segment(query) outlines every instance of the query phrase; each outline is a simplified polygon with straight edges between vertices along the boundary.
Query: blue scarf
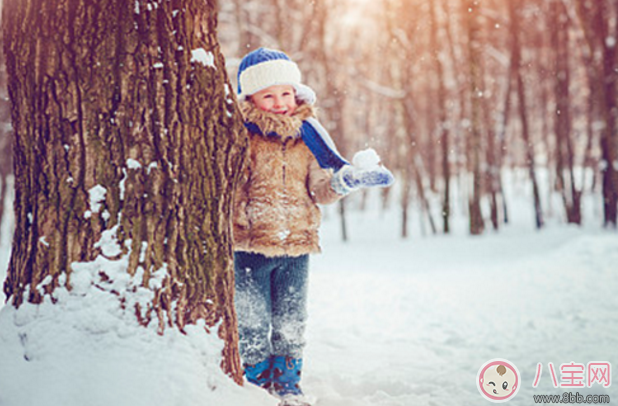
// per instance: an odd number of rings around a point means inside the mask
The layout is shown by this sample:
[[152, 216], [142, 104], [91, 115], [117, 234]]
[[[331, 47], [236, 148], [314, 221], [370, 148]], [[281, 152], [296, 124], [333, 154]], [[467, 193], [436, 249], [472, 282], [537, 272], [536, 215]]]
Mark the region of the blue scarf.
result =
[[[311, 117], [303, 121], [300, 131], [300, 135], [303, 141], [315, 157], [321, 168], [328, 169], [338, 170], [345, 165], [349, 165], [349, 162], [344, 159], [338, 151], [331, 137], [317, 119]], [[264, 135], [257, 124], [250, 122], [245, 122], [245, 126], [250, 132], [261, 135]], [[266, 136], [279, 136], [275, 133], [271, 133]]]

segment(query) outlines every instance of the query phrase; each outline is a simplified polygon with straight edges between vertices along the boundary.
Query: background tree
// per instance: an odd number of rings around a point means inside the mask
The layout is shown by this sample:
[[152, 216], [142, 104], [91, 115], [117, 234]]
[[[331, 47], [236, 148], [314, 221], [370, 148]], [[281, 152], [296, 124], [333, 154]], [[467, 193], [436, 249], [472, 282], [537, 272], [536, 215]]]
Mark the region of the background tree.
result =
[[[208, 328], [220, 323], [218, 333], [225, 341], [223, 369], [241, 383], [234, 305], [230, 218], [232, 192], [246, 144], [245, 133], [233, 97], [216, 34], [218, 5], [213, 1], [177, 0], [160, 2], [107, 0], [5, 0], [3, 26], [15, 140], [15, 232], [9, 270], [4, 289], [11, 306], [18, 307], [25, 301], [37, 304], [64, 282], [70, 290], [77, 267], [114, 261], [142, 287], [154, 292], [151, 302], [135, 301], [128, 297], [118, 297], [119, 306], [133, 305], [140, 324], [156, 323], [161, 334], [168, 328], [180, 329], [204, 319]], [[99, 266], [91, 283], [104, 291], [114, 276], [105, 266]], [[122, 296], [110, 289], [109, 294]]]
[[534, 144], [531, 133], [527, 96], [522, 68], [521, 44], [520, 39], [521, 31], [519, 9], [514, 3], [509, 2], [510, 29], [512, 33], [511, 48], [511, 61], [513, 77], [508, 80], [515, 80], [515, 85], [521, 129], [521, 134], [523, 138], [525, 151], [526, 163], [533, 191], [533, 199], [536, 227], [541, 228], [544, 223], [536, 171], [536, 160]]
[[467, 50], [469, 110], [469, 123], [467, 131], [469, 169], [472, 173], [472, 191], [469, 203], [470, 233], [474, 235], [483, 233], [484, 223], [481, 207], [481, 197], [483, 189], [481, 167], [481, 157], [483, 149], [482, 140], [482, 106], [481, 101], [484, 96], [484, 88], [482, 75], [482, 57], [481, 53], [482, 45], [480, 22], [481, 5], [475, 1], [465, 1], [463, 5], [463, 12], [467, 33]]
[[564, 4], [558, 1], [552, 1], [550, 4], [551, 12], [549, 13], [551, 38], [551, 47], [554, 52], [555, 69], [554, 82], [554, 92], [556, 111], [554, 119], [556, 173], [557, 187], [561, 194], [568, 223], [581, 224], [581, 208], [580, 201], [581, 193], [575, 185], [574, 163], [575, 157], [572, 135], [573, 130], [571, 109], [572, 99], [570, 90], [571, 78], [570, 66], [569, 21]]
[[435, 107], [437, 111], [438, 118], [435, 131], [437, 133], [441, 150], [443, 186], [442, 211], [443, 233], [450, 233], [451, 191], [450, 183], [451, 181], [450, 155], [451, 157], [450, 144], [450, 132], [451, 124], [448, 119], [447, 104], [447, 91], [445, 81], [444, 65], [443, 61], [445, 53], [438, 45], [444, 38], [440, 35], [443, 31], [437, 17], [436, 6], [434, 2], [429, 3], [431, 25], [430, 36], [430, 47], [433, 51], [432, 57], [434, 76]]
[[[5, 214], [5, 207], [9, 205], [8, 199], [11, 194], [9, 190], [9, 179], [12, 172], [12, 129], [10, 119], [10, 104], [8, 101], [6, 73], [6, 67], [4, 59], [4, 54], [0, 51], [0, 231]], [[3, 38], [1, 30], [0, 33], [0, 46], [3, 42]], [[3, 237], [0, 232], [0, 243]], [[0, 0], [0, 7], [3, 5]]]
[[[616, 68], [616, 32], [610, 32], [610, 26], [616, 27], [616, 16], [618, 12], [618, 5], [612, 0], [601, 0], [597, 2], [587, 2], [583, 0], [574, 0], [570, 5], [575, 8], [583, 33], [589, 48], [591, 67], [591, 95], [594, 105], [593, 109], [596, 121], [601, 132], [600, 137], [600, 148], [601, 152], [600, 169], [602, 176], [602, 184], [604, 224], [616, 227], [618, 215], [618, 169], [616, 164], [618, 160], [618, 135], [617, 122], [618, 102], [616, 98], [616, 85], [618, 81], [618, 72]], [[601, 84], [596, 88], [595, 83]]]

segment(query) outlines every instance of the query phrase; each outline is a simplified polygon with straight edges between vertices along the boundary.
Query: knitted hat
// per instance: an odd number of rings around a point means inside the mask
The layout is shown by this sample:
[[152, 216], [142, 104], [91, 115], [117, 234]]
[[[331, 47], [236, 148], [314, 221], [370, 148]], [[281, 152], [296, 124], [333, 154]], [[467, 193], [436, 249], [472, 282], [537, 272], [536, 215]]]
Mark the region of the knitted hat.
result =
[[248, 97], [268, 87], [275, 85], [292, 85], [296, 91], [296, 97], [300, 100], [310, 105], [314, 104], [316, 99], [315, 92], [307, 86], [301, 83], [301, 73], [297, 65], [284, 53], [280, 51], [264, 48], [259, 48], [249, 53], [242, 60], [238, 72], [238, 95], [240, 100], [243, 101]]

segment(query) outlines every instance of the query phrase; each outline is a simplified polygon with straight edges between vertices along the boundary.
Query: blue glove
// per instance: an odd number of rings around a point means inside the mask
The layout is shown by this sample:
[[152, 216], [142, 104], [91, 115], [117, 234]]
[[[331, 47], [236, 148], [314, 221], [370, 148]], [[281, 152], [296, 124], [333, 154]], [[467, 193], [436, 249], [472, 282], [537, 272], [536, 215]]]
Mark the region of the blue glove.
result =
[[369, 168], [358, 168], [352, 165], [346, 165], [334, 174], [331, 183], [333, 190], [342, 196], [360, 188], [381, 187], [387, 187], [392, 185], [395, 179], [392, 173], [385, 167], [380, 165]]

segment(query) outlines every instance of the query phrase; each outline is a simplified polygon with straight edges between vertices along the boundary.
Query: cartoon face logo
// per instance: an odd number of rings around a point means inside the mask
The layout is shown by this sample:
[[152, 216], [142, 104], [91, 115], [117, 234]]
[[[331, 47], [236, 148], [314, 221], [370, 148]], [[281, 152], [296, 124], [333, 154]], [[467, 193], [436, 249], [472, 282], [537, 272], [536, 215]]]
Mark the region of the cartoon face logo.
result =
[[516, 367], [512, 363], [507, 360], [501, 359], [494, 359], [485, 363], [479, 370], [477, 377], [477, 386], [481, 395], [491, 402], [496, 403], [505, 402], [513, 398], [519, 389], [519, 373]]

